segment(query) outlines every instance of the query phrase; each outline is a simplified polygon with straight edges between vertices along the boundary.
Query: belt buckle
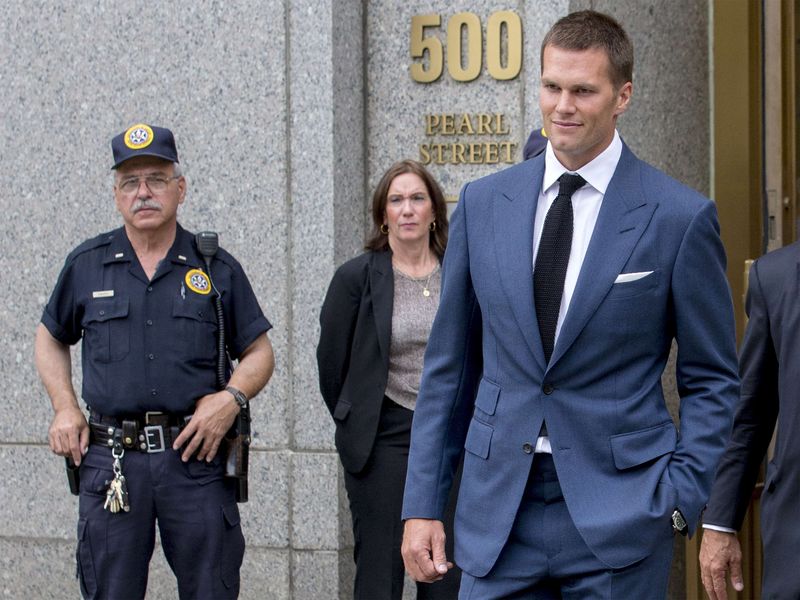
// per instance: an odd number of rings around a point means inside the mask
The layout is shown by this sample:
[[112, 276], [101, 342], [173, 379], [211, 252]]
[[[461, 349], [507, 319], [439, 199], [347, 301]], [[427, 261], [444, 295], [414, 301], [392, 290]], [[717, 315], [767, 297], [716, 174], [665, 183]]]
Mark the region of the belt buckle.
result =
[[146, 453], [157, 453], [165, 451], [165, 442], [163, 430], [161, 426], [153, 425], [144, 427], [146, 446]]

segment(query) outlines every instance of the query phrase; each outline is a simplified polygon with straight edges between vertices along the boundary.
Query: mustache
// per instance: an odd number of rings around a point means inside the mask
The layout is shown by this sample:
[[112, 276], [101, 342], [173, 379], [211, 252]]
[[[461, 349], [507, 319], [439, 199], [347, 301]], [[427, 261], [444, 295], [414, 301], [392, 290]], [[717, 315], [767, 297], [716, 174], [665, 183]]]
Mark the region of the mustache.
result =
[[151, 199], [138, 199], [134, 204], [132, 208], [133, 215], [142, 210], [147, 209], [158, 210], [158, 211], [162, 210], [162, 206], [157, 202]]

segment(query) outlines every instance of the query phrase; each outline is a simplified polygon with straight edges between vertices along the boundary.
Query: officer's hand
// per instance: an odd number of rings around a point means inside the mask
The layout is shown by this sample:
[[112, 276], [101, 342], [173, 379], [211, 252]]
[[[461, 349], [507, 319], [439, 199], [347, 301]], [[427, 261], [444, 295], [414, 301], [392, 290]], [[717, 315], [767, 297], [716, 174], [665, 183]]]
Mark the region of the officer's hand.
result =
[[701, 580], [710, 600], [727, 600], [727, 591], [725, 577], [729, 571], [731, 582], [737, 591], [742, 591], [744, 586], [742, 577], [741, 564], [742, 555], [739, 541], [735, 534], [708, 529], [704, 529], [699, 556], [699, 560], [701, 568]]
[[447, 561], [445, 553], [445, 536], [443, 523], [437, 520], [427, 519], [408, 519], [405, 524], [401, 550], [406, 570], [414, 581], [429, 583], [440, 580], [453, 567], [452, 563]]
[[77, 406], [69, 406], [57, 410], [49, 429], [49, 444], [52, 451], [58, 455], [72, 458], [76, 466], [80, 465], [82, 456], [88, 451], [89, 438], [89, 427], [84, 415]]
[[231, 427], [240, 409], [238, 405], [229, 392], [223, 391], [205, 396], [196, 403], [195, 411], [187, 425], [173, 444], [173, 449], [178, 450], [186, 443], [186, 446], [182, 454], [182, 461], [187, 462], [196, 451], [197, 459], [211, 462], [215, 457], [224, 436]]

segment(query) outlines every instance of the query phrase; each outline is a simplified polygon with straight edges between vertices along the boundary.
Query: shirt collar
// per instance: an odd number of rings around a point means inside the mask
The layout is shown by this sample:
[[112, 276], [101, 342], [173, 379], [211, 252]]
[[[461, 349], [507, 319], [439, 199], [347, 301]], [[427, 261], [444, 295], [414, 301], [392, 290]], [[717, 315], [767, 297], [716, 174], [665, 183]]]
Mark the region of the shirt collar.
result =
[[[192, 244], [192, 236], [177, 223], [175, 240], [163, 259], [172, 263], [188, 265], [194, 268], [201, 268], [203, 264]], [[126, 234], [124, 226], [109, 234], [110, 241], [103, 264], [123, 262], [131, 262], [135, 253]]]
[[191, 266], [195, 268], [201, 268], [203, 262], [198, 256], [192, 244], [192, 235], [185, 230], [177, 223], [176, 236], [175, 240], [170, 250], [166, 253], [165, 259], [177, 264], [183, 264]]
[[124, 227], [120, 227], [109, 234], [108, 238], [109, 242], [104, 260], [104, 264], [127, 262], [131, 262], [134, 255], [134, 252], [125, 232]]
[[[622, 153], [622, 141], [617, 131], [615, 130], [613, 139], [607, 148], [594, 159], [576, 171], [581, 176], [597, 191], [604, 195], [614, 173]], [[542, 187], [542, 194], [557, 182], [559, 177], [563, 174], [570, 171], [560, 163], [555, 154], [549, 141], [548, 141], [545, 153], [545, 169]]]

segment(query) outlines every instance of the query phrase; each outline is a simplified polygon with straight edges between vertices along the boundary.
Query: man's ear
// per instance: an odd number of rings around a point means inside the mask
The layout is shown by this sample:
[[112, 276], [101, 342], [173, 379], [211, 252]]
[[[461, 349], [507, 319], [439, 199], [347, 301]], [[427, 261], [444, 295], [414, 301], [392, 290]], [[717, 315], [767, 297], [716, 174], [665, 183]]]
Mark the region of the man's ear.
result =
[[177, 180], [179, 191], [179, 195], [178, 204], [182, 204], [184, 201], [187, 187], [185, 178], [182, 176]]
[[632, 96], [632, 82], [627, 82], [622, 86], [620, 87], [616, 94], [617, 98], [617, 104], [614, 115], [618, 116], [627, 110]]

